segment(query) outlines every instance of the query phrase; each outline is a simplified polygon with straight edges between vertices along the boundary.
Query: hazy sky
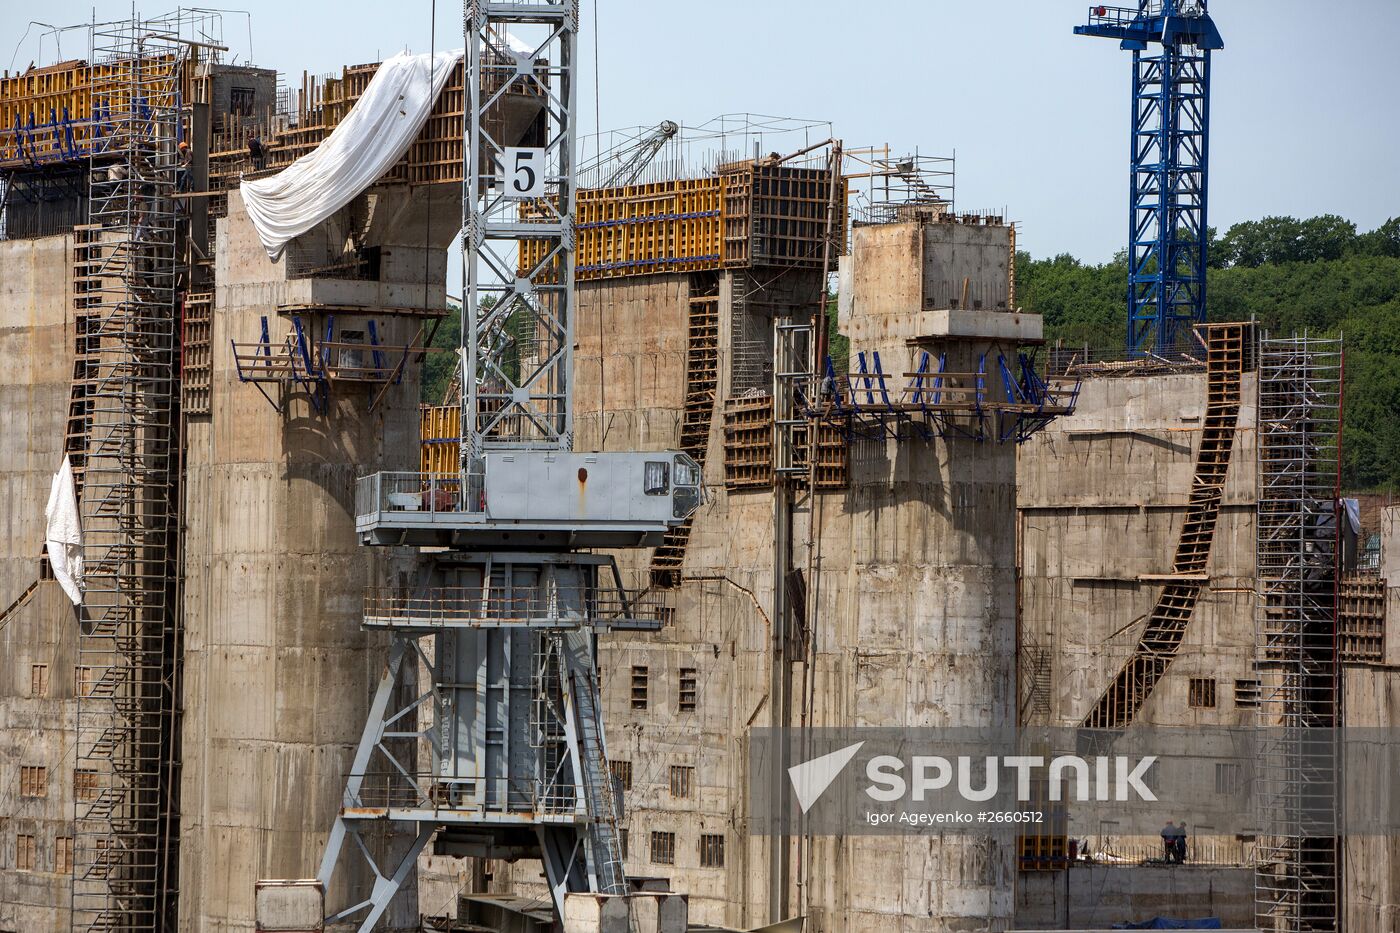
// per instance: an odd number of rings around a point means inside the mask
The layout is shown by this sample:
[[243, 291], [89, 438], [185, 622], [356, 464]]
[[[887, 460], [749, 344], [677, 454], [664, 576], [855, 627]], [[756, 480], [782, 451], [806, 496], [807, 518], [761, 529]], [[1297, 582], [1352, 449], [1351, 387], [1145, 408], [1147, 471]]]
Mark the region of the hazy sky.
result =
[[[696, 125], [718, 114], [742, 111], [829, 120], [849, 147], [888, 143], [895, 149], [957, 155], [959, 208], [1002, 208], [1021, 224], [1021, 244], [1038, 256], [1067, 251], [1094, 262], [1107, 258], [1125, 242], [1130, 56], [1110, 41], [1075, 37], [1071, 29], [1086, 17], [1085, 0], [689, 0], [585, 0], [580, 131], [593, 131], [593, 32], [597, 23], [601, 124], [605, 128], [652, 124], [666, 118]], [[1339, 213], [1367, 230], [1400, 213], [1400, 0], [1214, 0], [1211, 9], [1227, 45], [1214, 58], [1210, 223], [1219, 228], [1267, 214]], [[432, 0], [243, 0], [252, 17], [252, 61], [284, 72], [295, 86], [303, 70], [320, 73], [430, 44]], [[0, 1], [0, 68], [58, 57], [51, 37], [40, 51], [37, 26], [15, 51], [31, 16], [62, 25], [90, 21], [95, 3]], [[436, 8], [437, 47], [461, 47], [461, 2], [443, 0]], [[249, 57], [247, 17], [227, 14], [224, 39], [244, 61]], [[130, 12], [127, 0], [97, 0], [97, 17], [114, 18]], [[64, 35], [64, 57], [86, 56], [86, 35], [76, 31]]]

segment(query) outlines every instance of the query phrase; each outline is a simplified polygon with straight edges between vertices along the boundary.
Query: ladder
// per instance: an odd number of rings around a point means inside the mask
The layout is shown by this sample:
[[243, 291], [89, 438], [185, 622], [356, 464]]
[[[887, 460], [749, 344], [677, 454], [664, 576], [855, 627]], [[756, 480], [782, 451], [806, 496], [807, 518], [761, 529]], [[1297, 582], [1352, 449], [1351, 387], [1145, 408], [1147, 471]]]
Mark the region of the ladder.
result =
[[[716, 288], [708, 288], [708, 294], [693, 295], [688, 302], [688, 320], [685, 405], [681, 433], [680, 449], [689, 455], [704, 469], [711, 426], [717, 401], [719, 338], [719, 297]], [[691, 518], [667, 532], [663, 544], [654, 551], [651, 567], [653, 583], [668, 588], [678, 586], [693, 519]]]
[[581, 776], [588, 820], [587, 841], [591, 851], [590, 864], [595, 870], [598, 891], [605, 894], [626, 894], [626, 884], [619, 828], [621, 815], [606, 752], [601, 711], [596, 689], [596, 665], [592, 663], [592, 632], [576, 631], [565, 634], [565, 660], [573, 699], [572, 712], [576, 716]]

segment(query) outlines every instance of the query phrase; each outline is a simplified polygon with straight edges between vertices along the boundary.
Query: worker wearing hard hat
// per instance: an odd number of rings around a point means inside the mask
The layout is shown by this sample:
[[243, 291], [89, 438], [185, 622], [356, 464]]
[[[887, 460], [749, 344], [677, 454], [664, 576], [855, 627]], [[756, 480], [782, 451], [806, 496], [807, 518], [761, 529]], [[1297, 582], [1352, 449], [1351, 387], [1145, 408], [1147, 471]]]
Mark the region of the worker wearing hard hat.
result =
[[182, 193], [188, 191], [192, 188], [191, 166], [192, 155], [188, 142], [182, 140], [177, 146], [177, 191]]

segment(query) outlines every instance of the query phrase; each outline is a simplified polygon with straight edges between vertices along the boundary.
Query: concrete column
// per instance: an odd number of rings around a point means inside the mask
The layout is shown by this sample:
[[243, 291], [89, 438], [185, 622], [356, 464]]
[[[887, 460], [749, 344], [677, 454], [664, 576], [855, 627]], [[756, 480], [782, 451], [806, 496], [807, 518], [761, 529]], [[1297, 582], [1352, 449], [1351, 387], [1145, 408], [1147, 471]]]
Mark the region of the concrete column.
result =
[[[375, 314], [375, 307], [418, 304], [410, 282], [398, 296], [392, 283], [286, 279], [286, 263], [269, 263], [234, 191], [227, 218], [219, 221], [213, 337], [212, 417], [192, 421], [188, 435], [181, 878], [180, 925], [190, 931], [252, 930], [255, 881], [314, 876], [342, 795], [346, 774], [385, 655], [387, 639], [360, 630], [363, 589], [407, 572], [401, 554], [359, 546], [354, 531], [354, 478], [378, 470], [418, 469], [418, 367], [406, 367], [401, 384], [389, 387], [375, 412], [368, 409], [379, 385], [336, 384], [330, 391], [328, 412], [317, 412], [305, 390], [263, 385], [284, 410], [276, 411], [255, 386], [239, 382], [229, 343], [257, 341], [261, 316], [267, 315], [275, 348], [291, 328], [278, 305], [324, 302], [328, 287], [335, 302], [365, 306], [364, 316], [339, 312], [337, 320], [354, 327], [374, 318], [385, 345], [402, 347], [417, 331], [418, 321]], [[366, 895], [371, 877], [354, 862], [345, 861], [327, 893], [328, 907], [343, 906]], [[416, 901], [410, 889], [389, 915], [389, 925], [417, 923]]]

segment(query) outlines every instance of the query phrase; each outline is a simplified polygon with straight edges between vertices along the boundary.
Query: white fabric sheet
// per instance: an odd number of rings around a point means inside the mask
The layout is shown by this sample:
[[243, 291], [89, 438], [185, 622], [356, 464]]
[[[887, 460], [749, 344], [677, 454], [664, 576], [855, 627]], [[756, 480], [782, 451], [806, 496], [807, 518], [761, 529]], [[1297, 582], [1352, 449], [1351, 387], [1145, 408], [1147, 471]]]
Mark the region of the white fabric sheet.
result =
[[364, 93], [343, 120], [316, 149], [274, 176], [241, 184], [246, 209], [271, 260], [279, 260], [287, 243], [333, 215], [386, 173], [403, 156], [423, 126], [462, 52], [458, 50], [431, 54], [394, 56], [381, 64]]
[[55, 578], [74, 605], [81, 605], [83, 584], [82, 531], [70, 459], [66, 455], [53, 479], [46, 509], [46, 546], [50, 567]]

